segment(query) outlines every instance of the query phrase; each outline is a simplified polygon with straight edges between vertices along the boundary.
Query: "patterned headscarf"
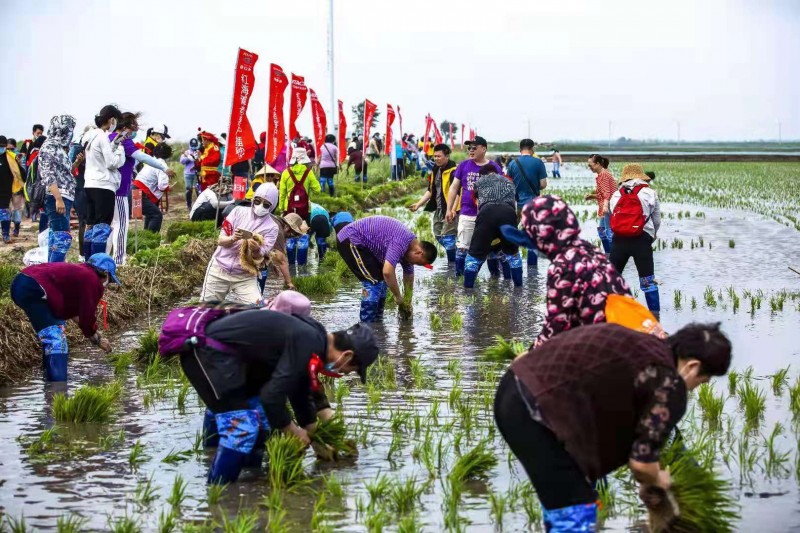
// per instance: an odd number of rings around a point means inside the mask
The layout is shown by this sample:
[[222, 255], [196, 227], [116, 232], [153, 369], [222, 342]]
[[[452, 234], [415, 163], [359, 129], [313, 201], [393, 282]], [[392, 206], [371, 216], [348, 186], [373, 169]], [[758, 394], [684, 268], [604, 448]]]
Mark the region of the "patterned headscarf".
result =
[[232, 182], [231, 178], [227, 176], [222, 176], [218, 182], [210, 186], [209, 189], [213, 191], [217, 196], [225, 196], [232, 193]]
[[479, 176], [475, 182], [474, 188], [477, 196], [477, 201], [479, 209], [485, 205], [492, 204], [507, 204], [516, 209], [515, 188], [513, 182], [505, 177], [492, 172], [488, 174]]
[[522, 227], [534, 241], [538, 249], [551, 259], [570, 244], [579, 244], [574, 241], [586, 242], [579, 239], [580, 227], [577, 218], [562, 198], [551, 195], [546, 195], [535, 198], [523, 207], [522, 214]]
[[73, 198], [75, 191], [75, 182], [71, 173], [71, 165], [66, 150], [71, 140], [76, 122], [75, 118], [69, 115], [58, 115], [51, 118], [47, 133], [47, 137], [40, 149], [38, 157], [39, 171], [43, 184], [47, 187], [55, 183], [63, 195]]

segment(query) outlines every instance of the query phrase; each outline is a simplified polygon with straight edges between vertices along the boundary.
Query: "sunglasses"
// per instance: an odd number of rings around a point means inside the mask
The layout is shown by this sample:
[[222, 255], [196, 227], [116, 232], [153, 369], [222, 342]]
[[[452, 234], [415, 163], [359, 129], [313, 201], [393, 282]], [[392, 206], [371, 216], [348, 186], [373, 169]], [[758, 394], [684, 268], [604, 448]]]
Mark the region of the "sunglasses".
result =
[[255, 198], [253, 201], [253, 205], [257, 206], [259, 205], [263, 205], [268, 208], [267, 209], [271, 208], [272, 204], [268, 201], [261, 198]]
[[477, 145], [472, 145], [468, 147], [468, 151], [475, 151], [477, 149]]

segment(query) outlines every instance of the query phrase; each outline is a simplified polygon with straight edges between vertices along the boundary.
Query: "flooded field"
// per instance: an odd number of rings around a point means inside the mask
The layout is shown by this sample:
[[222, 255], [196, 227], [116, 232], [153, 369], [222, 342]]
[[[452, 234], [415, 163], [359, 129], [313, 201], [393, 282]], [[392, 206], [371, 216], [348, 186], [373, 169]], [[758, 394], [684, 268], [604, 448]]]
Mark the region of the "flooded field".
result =
[[[539, 331], [543, 316], [547, 261], [528, 273], [521, 289], [508, 282], [483, 277], [474, 290], [465, 292], [441, 258], [432, 271], [417, 269], [413, 321], [400, 321], [393, 307], [376, 330], [382, 340], [383, 358], [366, 387], [352, 379], [341, 380], [331, 392], [336, 407], [346, 418], [349, 436], [357, 442], [358, 458], [319, 464], [309, 450], [304, 463], [306, 478], [293, 488], [272, 491], [266, 471], [250, 471], [221, 492], [206, 487], [205, 476], [213, 452], [201, 449], [199, 436], [204, 408], [191, 388], [170, 368], [127, 368], [94, 351], [74, 352], [70, 364], [70, 394], [83, 384], [124, 380], [118, 408], [107, 424], [55, 424], [50, 414], [53, 394], [38, 375], [23, 384], [0, 388], [0, 508], [7, 516], [7, 529], [24, 522], [29, 530], [47, 529], [141, 531], [300, 531], [489, 531], [495, 529], [517, 531], [540, 527], [541, 510], [526, 476], [500, 439], [492, 418], [494, 391], [505, 364], [486, 360], [483, 351], [495, 343], [495, 335], [529, 344]], [[787, 268], [800, 257], [800, 231], [758, 209], [734, 210], [700, 205], [695, 197], [662, 205], [664, 219], [655, 257], [665, 329], [672, 332], [690, 321], [720, 321], [734, 344], [734, 372], [696, 393], [681, 428], [707, 464], [729, 479], [742, 511], [737, 531], [793, 531], [800, 528], [800, 424], [800, 371], [797, 327], [800, 316], [800, 277]], [[604, 531], [643, 530], [646, 516], [626, 473], [618, 475], [603, 495]], [[348, 280], [333, 297], [315, 300], [313, 315], [332, 330], [357, 321], [360, 287]], [[553, 189], [575, 198], [594, 182], [589, 172], [567, 164]], [[114, 340], [117, 352], [135, 348], [149, 322], [144, 319]], [[597, 240], [592, 205], [575, 205], [586, 239]], [[466, 480], [459, 476], [466, 456], [482, 463]], [[672, 182], [663, 180], [667, 199], [676, 198]], [[631, 281], [637, 277], [632, 263], [625, 273]], [[419, 215], [402, 214], [412, 226]], [[150, 317], [156, 326], [164, 313]], [[272, 281], [267, 290], [279, 290]]]

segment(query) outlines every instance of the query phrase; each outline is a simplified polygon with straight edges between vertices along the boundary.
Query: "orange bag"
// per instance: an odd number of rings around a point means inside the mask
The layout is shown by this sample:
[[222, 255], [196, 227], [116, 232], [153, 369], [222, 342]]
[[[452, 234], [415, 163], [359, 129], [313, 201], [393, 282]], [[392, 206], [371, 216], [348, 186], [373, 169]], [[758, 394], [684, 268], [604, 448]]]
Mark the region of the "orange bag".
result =
[[608, 294], [605, 308], [606, 322], [616, 324], [641, 332], [651, 334], [663, 339], [668, 336], [661, 325], [651, 312], [645, 307], [632, 297], [615, 294]]

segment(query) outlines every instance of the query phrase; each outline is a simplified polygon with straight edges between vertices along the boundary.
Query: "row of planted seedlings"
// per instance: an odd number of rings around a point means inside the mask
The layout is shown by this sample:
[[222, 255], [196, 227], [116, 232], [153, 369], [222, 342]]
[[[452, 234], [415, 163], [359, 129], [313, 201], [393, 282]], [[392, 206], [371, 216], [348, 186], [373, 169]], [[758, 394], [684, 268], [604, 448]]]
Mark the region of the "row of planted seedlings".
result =
[[[771, 315], [783, 312], [786, 309], [793, 309], [800, 312], [800, 291], [787, 289], [767, 291], [760, 289], [753, 290], [745, 289], [740, 292], [733, 286], [715, 289], [710, 286], [705, 286], [701, 300], [694, 296], [689, 297], [683, 290], [677, 289], [673, 290], [673, 309], [680, 310], [685, 306], [694, 311], [701, 307], [713, 310], [731, 311], [735, 314], [741, 311], [747, 312], [753, 317], [761, 308], [768, 309]], [[744, 308], [742, 311], [742, 300], [744, 300]]]

